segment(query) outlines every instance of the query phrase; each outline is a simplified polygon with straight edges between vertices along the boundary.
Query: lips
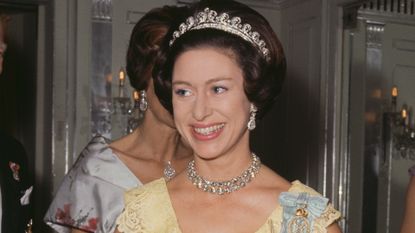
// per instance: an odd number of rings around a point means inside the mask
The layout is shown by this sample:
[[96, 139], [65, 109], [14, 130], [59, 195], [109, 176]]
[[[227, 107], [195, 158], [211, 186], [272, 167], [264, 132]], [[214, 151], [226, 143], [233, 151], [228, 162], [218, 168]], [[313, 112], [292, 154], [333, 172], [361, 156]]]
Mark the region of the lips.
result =
[[206, 126], [193, 126], [193, 134], [197, 139], [202, 140], [209, 140], [215, 138], [220, 135], [221, 132], [225, 125], [224, 123], [219, 123], [221, 124], [217, 124]]

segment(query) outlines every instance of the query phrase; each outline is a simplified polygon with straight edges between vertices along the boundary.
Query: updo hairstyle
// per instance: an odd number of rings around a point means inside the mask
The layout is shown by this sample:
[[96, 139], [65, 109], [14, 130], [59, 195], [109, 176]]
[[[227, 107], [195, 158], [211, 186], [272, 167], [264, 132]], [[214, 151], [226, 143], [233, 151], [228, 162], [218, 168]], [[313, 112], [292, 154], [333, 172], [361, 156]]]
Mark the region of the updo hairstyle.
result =
[[163, 47], [161, 51], [165, 54], [156, 64], [152, 74], [155, 79], [155, 91], [164, 107], [172, 113], [172, 75], [176, 59], [185, 52], [193, 49], [206, 48], [212, 48], [218, 51], [222, 51], [231, 58], [233, 58], [242, 70], [244, 79], [244, 90], [248, 100], [254, 104], [258, 110], [257, 117], [261, 118], [272, 105], [275, 101], [276, 97], [280, 94], [286, 70], [286, 63], [284, 53], [280, 42], [269, 24], [265, 18], [257, 12], [245, 5], [231, 0], [204, 0], [194, 5], [191, 11], [192, 15], [202, 11], [207, 7], [212, 10], [214, 10], [219, 14], [226, 12], [231, 18], [237, 16], [241, 18], [243, 24], [247, 23], [251, 25], [252, 29], [260, 34], [260, 39], [264, 40], [269, 51], [269, 55], [268, 59], [260, 52], [256, 46], [237, 35], [232, 34], [223, 30], [207, 28], [187, 31], [173, 42], [171, 46], [169, 44], [173, 31], [178, 29], [172, 29], [163, 43]]
[[132, 31], [126, 57], [126, 71], [130, 81], [131, 86], [138, 91], [147, 89], [149, 81], [151, 78], [153, 67], [159, 55], [160, 47], [165, 36], [171, 27], [173, 27], [187, 17], [188, 13], [188, 7], [167, 6], [159, 8], [155, 8], [147, 13], [137, 22]]

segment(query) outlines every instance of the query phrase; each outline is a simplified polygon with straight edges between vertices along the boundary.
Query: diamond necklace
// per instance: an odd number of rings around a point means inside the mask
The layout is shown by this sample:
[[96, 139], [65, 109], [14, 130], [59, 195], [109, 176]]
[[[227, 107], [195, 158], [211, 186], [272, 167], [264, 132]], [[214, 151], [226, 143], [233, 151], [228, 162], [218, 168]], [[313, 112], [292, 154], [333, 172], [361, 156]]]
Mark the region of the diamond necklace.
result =
[[258, 156], [252, 153], [252, 162], [250, 166], [239, 176], [226, 181], [210, 181], [205, 179], [197, 174], [195, 167], [195, 160], [190, 161], [187, 167], [187, 176], [190, 181], [198, 188], [205, 192], [207, 192], [220, 195], [227, 194], [231, 193], [240, 189], [246, 186], [258, 173], [261, 166], [261, 162]]
[[175, 176], [176, 172], [172, 165], [171, 166], [171, 161], [167, 161], [167, 162], [163, 171], [165, 179], [168, 180], [172, 179]]

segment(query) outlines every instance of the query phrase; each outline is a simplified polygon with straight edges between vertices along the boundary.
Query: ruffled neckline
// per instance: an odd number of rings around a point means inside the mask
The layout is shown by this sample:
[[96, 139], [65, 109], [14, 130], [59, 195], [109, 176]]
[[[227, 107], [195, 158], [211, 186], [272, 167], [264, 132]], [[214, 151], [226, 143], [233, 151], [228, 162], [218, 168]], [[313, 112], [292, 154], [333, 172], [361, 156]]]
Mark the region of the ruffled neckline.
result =
[[[125, 196], [125, 201], [126, 205], [124, 211], [117, 220], [118, 228], [120, 232], [132, 233], [141, 232], [162, 232], [181, 233], [181, 231], [177, 217], [171, 201], [166, 182], [163, 178], [148, 183], [142, 187], [128, 191]], [[313, 214], [312, 222], [313, 220], [312, 232], [325, 233], [328, 226], [340, 217], [340, 213], [330, 204], [327, 205], [326, 199], [314, 190], [298, 181], [294, 181], [286, 192], [281, 192], [278, 198], [279, 202], [273, 211], [255, 233], [269, 233], [286, 232], [285, 224], [291, 219], [283, 219], [284, 216], [288, 217], [293, 216], [290, 211], [297, 207], [290, 206], [291, 197], [299, 200], [298, 204], [303, 208], [308, 210], [308, 200], [313, 200], [320, 196], [326, 206], [323, 213], [319, 214], [322, 206], [317, 203], [312, 203], [313, 210], [309, 209]], [[164, 223], [160, 225], [160, 220]]]
[[[283, 209], [281, 205], [277, 204], [276, 208], [273, 210], [266, 220], [255, 232], [256, 233], [280, 232], [281, 226], [281, 222], [277, 219], [282, 219]], [[165, 197], [164, 197], [168, 202], [168, 208], [169, 214], [173, 219], [174, 217], [175, 228], [177, 228], [177, 232], [180, 233], [182, 232], [180, 228], [178, 220], [174, 209], [171, 200], [167, 187], [167, 182], [163, 179], [159, 179], [153, 182], [160, 183], [159, 185], [162, 186], [162, 193], [164, 193]], [[298, 189], [302, 187], [300, 186], [304, 186], [300, 181], [296, 180], [292, 182], [291, 181], [291, 186], [288, 190], [287, 192], [292, 192]]]

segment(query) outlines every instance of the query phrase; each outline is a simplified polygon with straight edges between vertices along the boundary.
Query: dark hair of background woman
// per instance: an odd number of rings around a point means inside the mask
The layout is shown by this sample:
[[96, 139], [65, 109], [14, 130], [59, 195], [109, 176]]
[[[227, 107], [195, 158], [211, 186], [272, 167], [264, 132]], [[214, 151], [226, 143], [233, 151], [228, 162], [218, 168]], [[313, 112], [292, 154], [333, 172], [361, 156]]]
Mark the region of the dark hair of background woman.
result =
[[165, 35], [172, 24], [171, 23], [178, 19], [181, 19], [187, 16], [188, 12], [188, 7], [167, 6], [163, 6], [165, 7], [153, 9], [143, 16], [133, 29], [127, 52], [126, 61], [126, 71], [130, 81], [130, 83], [135, 90], [143, 90], [147, 89], [149, 81], [151, 77], [154, 62], [156, 61], [159, 54], [159, 49]]

